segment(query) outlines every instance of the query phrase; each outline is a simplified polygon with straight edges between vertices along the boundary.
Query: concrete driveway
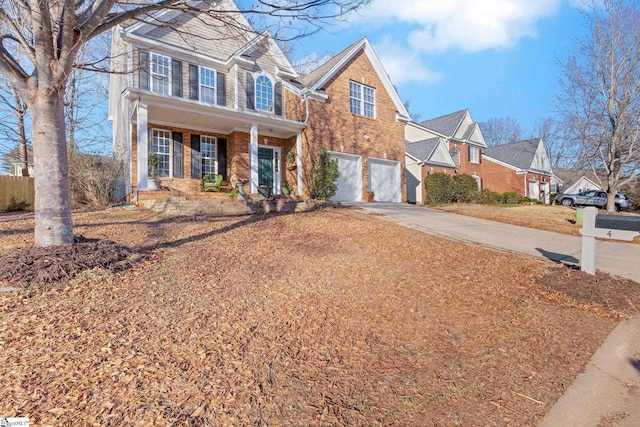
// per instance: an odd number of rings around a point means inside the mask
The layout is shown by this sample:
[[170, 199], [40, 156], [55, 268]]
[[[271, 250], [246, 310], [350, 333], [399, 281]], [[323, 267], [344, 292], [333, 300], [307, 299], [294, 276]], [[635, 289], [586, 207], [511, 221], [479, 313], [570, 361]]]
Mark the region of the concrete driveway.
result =
[[[350, 203], [345, 205], [361, 207], [366, 213], [379, 215], [385, 219], [427, 233], [472, 244], [477, 244], [494, 249], [514, 252], [537, 257], [542, 257], [555, 261], [579, 266], [582, 248], [581, 237], [572, 236], [490, 221], [408, 204], [396, 203]], [[607, 241], [597, 241], [597, 252], [596, 268], [614, 275], [640, 281], [640, 245], [636, 244]]]

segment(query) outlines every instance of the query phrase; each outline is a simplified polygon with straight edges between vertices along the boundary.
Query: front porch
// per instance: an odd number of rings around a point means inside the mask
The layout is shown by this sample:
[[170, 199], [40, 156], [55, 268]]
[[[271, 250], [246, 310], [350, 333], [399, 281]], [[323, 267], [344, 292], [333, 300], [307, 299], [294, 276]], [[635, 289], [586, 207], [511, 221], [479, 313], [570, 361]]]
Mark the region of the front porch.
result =
[[[284, 182], [299, 195], [303, 194], [302, 159], [300, 155], [302, 149], [301, 134], [305, 124], [277, 117], [266, 117], [262, 114], [233, 112], [223, 108], [199, 106], [193, 109], [188, 109], [182, 105], [159, 104], [151, 97], [147, 97], [148, 104], [144, 103], [144, 98], [133, 102], [136, 121], [131, 130], [131, 196], [135, 198], [161, 197], [153, 194], [143, 194], [154, 188], [149, 186], [150, 179], [157, 174], [161, 186], [168, 189], [172, 195], [186, 195], [210, 199], [222, 199], [226, 196], [199, 196], [202, 191], [202, 177], [208, 174], [223, 176], [227, 194], [235, 188], [234, 182], [239, 179], [246, 180], [245, 193], [257, 196], [260, 187], [269, 187], [273, 195], [282, 195]], [[293, 169], [286, 168], [288, 157], [292, 159]], [[159, 166], [153, 170], [149, 168], [150, 160]]]

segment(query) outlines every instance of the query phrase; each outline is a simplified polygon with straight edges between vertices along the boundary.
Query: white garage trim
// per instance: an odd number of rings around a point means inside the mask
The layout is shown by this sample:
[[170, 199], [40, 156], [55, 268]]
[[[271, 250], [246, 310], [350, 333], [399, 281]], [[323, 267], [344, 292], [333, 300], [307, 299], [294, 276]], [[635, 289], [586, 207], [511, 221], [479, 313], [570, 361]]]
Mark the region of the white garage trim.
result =
[[402, 194], [401, 167], [400, 161], [368, 157], [369, 186], [369, 191], [374, 192], [374, 201], [389, 202], [401, 202]]
[[353, 201], [362, 201], [362, 156], [350, 154], [334, 152], [329, 152], [330, 156], [338, 161], [338, 168], [340, 175], [337, 181], [337, 191], [335, 196], [330, 200], [344, 202]]

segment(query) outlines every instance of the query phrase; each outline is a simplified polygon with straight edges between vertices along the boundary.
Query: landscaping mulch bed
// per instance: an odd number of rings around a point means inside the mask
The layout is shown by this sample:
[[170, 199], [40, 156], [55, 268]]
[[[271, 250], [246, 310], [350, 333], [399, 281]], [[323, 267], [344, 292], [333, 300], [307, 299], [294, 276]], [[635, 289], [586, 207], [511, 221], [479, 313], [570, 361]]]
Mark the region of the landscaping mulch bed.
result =
[[[407, 426], [476, 425], [535, 426], [578, 374], [619, 320], [637, 313], [639, 284], [630, 281], [619, 288], [620, 280], [604, 275], [584, 277], [581, 272], [542, 261], [475, 247], [423, 234], [349, 209], [328, 209], [295, 215], [263, 215], [244, 218], [166, 218], [147, 211], [115, 210], [74, 215], [75, 232], [86, 239], [64, 251], [29, 248], [34, 220], [27, 216], [0, 222], [0, 272], [14, 271], [0, 286], [23, 287], [22, 291], [0, 294], [0, 416], [29, 416], [30, 425], [398, 425]], [[48, 259], [45, 271], [65, 270], [61, 277], [37, 272], [43, 259]]]

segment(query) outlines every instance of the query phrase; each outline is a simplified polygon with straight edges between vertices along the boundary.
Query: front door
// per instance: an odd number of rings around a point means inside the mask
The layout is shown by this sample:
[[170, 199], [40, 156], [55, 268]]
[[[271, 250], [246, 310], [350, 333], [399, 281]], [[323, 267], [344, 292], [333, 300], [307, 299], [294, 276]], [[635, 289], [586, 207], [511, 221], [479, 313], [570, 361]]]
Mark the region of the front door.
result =
[[274, 150], [270, 148], [258, 147], [258, 186], [265, 186], [273, 189], [274, 185]]

